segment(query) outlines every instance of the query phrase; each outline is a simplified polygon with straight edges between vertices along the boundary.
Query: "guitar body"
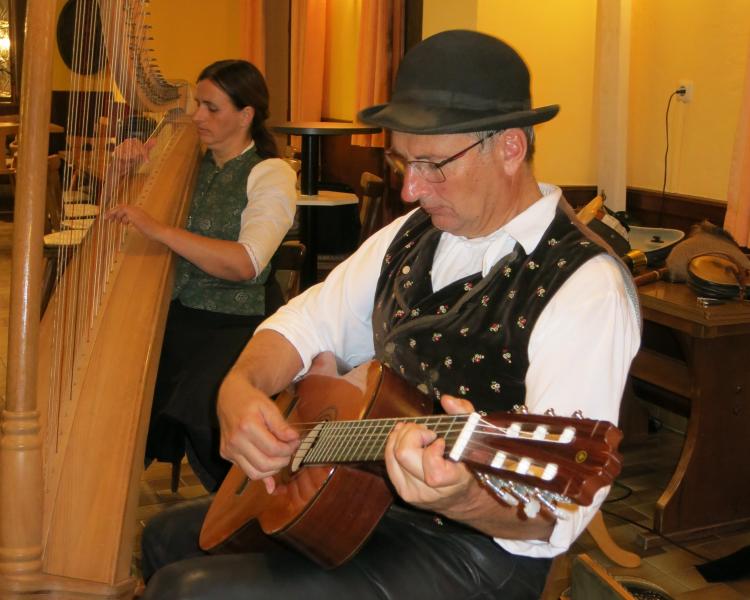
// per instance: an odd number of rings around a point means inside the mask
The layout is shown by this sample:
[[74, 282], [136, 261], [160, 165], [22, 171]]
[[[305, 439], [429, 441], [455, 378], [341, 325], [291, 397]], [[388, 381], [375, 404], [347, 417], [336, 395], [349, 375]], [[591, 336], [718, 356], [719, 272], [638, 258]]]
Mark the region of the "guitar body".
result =
[[[274, 541], [282, 541], [327, 568], [338, 566], [354, 555], [369, 536], [392, 502], [393, 494], [382, 475], [349, 465], [304, 467], [293, 473], [289, 467], [276, 476], [276, 489], [272, 495], [267, 494], [262, 481], [250, 481], [238, 467], [233, 467], [217, 493], [204, 522], [200, 538], [200, 547], [210, 552], [243, 551], [260, 550]], [[350, 371], [344, 378], [310, 374], [298, 384], [294, 394], [283, 394], [278, 403], [289, 406], [288, 420], [291, 424], [426, 415], [432, 411], [432, 400], [374, 361]]]

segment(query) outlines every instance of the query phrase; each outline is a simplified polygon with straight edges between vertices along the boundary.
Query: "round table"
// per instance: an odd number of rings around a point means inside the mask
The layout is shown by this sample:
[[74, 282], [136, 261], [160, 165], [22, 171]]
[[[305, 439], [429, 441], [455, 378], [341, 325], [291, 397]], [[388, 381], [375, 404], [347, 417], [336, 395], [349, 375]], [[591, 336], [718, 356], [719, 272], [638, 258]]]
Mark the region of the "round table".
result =
[[300, 225], [302, 240], [307, 249], [301, 278], [303, 289], [316, 282], [317, 276], [317, 246], [315, 238], [315, 207], [357, 203], [357, 198], [353, 194], [330, 192], [320, 192], [318, 184], [319, 180], [319, 168], [320, 136], [364, 134], [381, 132], [381, 128], [352, 122], [329, 122], [299, 121], [270, 126], [275, 132], [302, 136], [300, 179], [300, 196], [297, 201], [300, 208]]
[[300, 185], [300, 194], [314, 196], [318, 193], [320, 135], [346, 135], [379, 133], [382, 128], [351, 122], [330, 122], [298, 121], [275, 125], [270, 128], [275, 132], [301, 136], [302, 140], [301, 154]]

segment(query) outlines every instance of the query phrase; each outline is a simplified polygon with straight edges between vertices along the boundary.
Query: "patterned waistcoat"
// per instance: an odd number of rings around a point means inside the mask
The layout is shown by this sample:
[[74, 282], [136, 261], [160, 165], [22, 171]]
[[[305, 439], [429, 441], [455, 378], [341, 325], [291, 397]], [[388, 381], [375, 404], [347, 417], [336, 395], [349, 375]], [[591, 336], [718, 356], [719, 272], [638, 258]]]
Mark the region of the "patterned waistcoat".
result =
[[[247, 179], [252, 168], [262, 160], [252, 147], [242, 154], [227, 162], [220, 168], [215, 164], [210, 151], [206, 152], [200, 166], [186, 229], [197, 234], [217, 239], [237, 241], [240, 230], [241, 213], [247, 206]], [[264, 284], [270, 272], [269, 265], [255, 279], [237, 282], [211, 276], [183, 258], [178, 257], [176, 269], [173, 299], [179, 299], [182, 304], [189, 307], [214, 312], [241, 315], [263, 315], [265, 310], [265, 291]]]
[[530, 334], [541, 312], [552, 297], [573, 272], [587, 260], [605, 251], [571, 220], [572, 210], [562, 199], [551, 224], [532, 253], [528, 256], [518, 242], [510, 254], [500, 260], [484, 278], [479, 272], [457, 281], [433, 293], [430, 272], [441, 231], [434, 227], [426, 213], [419, 211], [409, 218], [388, 249], [376, 290], [376, 300], [372, 319], [376, 357], [421, 390], [438, 399], [443, 392], [472, 400], [476, 409], [487, 411], [510, 410], [516, 404], [523, 404], [525, 397], [525, 376], [529, 365], [527, 351]]

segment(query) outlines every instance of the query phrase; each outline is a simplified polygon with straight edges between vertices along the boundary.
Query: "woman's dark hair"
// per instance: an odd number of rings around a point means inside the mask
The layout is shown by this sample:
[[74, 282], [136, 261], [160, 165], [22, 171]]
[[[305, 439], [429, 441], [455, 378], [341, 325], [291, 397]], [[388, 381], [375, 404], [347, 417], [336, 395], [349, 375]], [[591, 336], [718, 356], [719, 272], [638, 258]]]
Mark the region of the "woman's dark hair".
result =
[[279, 156], [275, 140], [265, 124], [269, 116], [269, 95], [267, 86], [262, 74], [252, 63], [242, 60], [222, 60], [213, 63], [202, 70], [198, 77], [198, 81], [209, 80], [223, 90], [229, 97], [237, 109], [241, 110], [248, 106], [253, 108], [255, 113], [250, 128], [250, 134], [255, 143], [258, 154], [263, 158], [270, 158]]

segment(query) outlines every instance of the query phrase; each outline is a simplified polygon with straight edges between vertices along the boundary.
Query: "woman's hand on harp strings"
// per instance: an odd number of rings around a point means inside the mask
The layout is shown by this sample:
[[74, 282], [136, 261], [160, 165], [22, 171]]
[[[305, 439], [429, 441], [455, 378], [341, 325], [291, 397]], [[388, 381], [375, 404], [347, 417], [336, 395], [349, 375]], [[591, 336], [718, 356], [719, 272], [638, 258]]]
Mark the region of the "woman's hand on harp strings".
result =
[[115, 176], [121, 177], [129, 174], [141, 164], [149, 160], [150, 153], [156, 143], [155, 139], [148, 139], [145, 143], [137, 138], [128, 138], [115, 147], [112, 153], [111, 169]]
[[141, 208], [132, 205], [120, 204], [106, 211], [103, 219], [125, 225], [132, 225], [145, 236], [158, 241], [162, 241], [167, 226], [157, 221]]

